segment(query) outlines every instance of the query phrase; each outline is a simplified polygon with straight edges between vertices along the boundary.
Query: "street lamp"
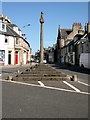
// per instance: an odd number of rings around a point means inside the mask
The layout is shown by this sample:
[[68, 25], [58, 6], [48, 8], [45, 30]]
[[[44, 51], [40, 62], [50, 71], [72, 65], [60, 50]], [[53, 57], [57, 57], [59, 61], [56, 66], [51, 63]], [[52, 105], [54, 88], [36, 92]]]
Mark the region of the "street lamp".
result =
[[[28, 60], [32, 59], [31, 58], [30, 55], [31, 49], [29, 49], [29, 53]], [[26, 24], [28, 25], [25, 25], [21, 28], [24, 28], [30, 26], [30, 24]], [[24, 33], [24, 37], [25, 41], [27, 38], [26, 38]]]
[[[24, 26], [23, 25], [22, 29], [26, 27], [30, 26], [30, 24], [28, 24]], [[25, 34], [21, 34], [24, 36], [25, 38]], [[27, 39], [26, 37], [25, 39]]]
[[30, 26], [30, 24], [28, 24], [22, 27], [23, 28], [24, 28], [28, 26]]

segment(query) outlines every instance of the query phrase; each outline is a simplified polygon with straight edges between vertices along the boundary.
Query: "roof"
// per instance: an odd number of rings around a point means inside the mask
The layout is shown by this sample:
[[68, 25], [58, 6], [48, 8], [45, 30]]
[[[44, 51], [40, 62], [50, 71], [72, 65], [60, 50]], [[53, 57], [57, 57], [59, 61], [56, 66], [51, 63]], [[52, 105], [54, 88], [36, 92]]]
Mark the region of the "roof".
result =
[[17, 27], [17, 25], [15, 24], [9, 24], [9, 26], [13, 28], [13, 27]]
[[69, 46], [74, 44], [74, 40], [70, 41], [67, 45], [68, 46], [69, 44]]
[[[0, 31], [0, 35], [1, 34], [8, 36], [11, 36], [21, 38], [27, 43], [30, 48], [30, 44], [21, 36], [14, 31], [11, 26], [12, 26], [12, 24], [10, 25], [11, 24], [6, 24], [6, 26], [7, 32]], [[14, 25], [14, 24], [13, 23], [13, 25]]]
[[78, 37], [76, 38], [80, 39], [85, 35], [79, 34], [77, 34], [73, 37]]
[[19, 37], [21, 36], [19, 35], [8, 25], [6, 25], [7, 32], [0, 31], [0, 35], [1, 34], [8, 36]]
[[61, 35], [62, 40], [63, 39], [67, 38], [67, 36], [73, 31], [70, 29], [61, 29], [61, 33], [60, 31]]

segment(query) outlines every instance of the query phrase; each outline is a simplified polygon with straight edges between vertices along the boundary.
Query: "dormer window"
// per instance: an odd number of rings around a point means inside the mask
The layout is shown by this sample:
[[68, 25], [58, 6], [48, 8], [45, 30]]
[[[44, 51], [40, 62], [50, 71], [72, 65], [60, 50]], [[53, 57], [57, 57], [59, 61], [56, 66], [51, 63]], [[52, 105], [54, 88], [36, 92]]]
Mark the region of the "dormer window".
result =
[[6, 32], [6, 24], [2, 23], [1, 24], [1, 30], [5, 32]]
[[2, 24], [2, 30], [5, 30], [5, 24]]

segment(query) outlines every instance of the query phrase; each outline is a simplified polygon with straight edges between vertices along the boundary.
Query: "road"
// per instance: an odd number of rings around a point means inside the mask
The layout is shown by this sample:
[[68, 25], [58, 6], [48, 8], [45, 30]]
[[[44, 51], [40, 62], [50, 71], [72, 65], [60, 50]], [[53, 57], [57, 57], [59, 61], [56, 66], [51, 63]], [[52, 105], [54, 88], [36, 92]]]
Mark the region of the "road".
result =
[[[88, 90], [88, 88], [90, 85], [86, 79], [84, 79], [82, 79], [82, 75], [85, 78], [86, 74], [84, 75], [81, 73], [76, 73], [79, 74], [78, 81], [30, 81], [26, 83], [12, 81], [6, 80], [0, 80], [0, 81], [2, 84], [2, 114], [3, 118], [88, 118], [89, 111], [88, 110], [89, 102], [88, 102], [90, 94]], [[17, 70], [17, 68], [13, 68], [14, 67], [7, 69], [13, 73]], [[58, 69], [69, 74], [74, 74], [74, 73], [68, 70], [66, 70]], [[26, 69], [27, 67], [23, 66], [22, 69]], [[2, 70], [6, 70], [6, 67], [5, 69]]]
[[29, 85], [17, 83], [17, 84], [9, 82], [2, 81], [2, 114], [3, 118], [87, 118], [88, 116], [88, 95], [82, 93], [67, 91], [62, 90], [54, 89], [49, 88]]

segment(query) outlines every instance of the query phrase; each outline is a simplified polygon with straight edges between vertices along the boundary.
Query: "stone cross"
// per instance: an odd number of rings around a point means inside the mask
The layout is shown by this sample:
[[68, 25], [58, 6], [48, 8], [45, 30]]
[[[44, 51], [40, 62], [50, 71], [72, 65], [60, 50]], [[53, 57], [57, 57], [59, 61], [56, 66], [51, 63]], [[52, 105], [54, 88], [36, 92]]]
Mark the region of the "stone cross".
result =
[[43, 47], [44, 43], [44, 30], [42, 29], [44, 29], [43, 25], [44, 21], [43, 12], [41, 12], [40, 23], [40, 63], [43, 63], [44, 53], [44, 45]]

